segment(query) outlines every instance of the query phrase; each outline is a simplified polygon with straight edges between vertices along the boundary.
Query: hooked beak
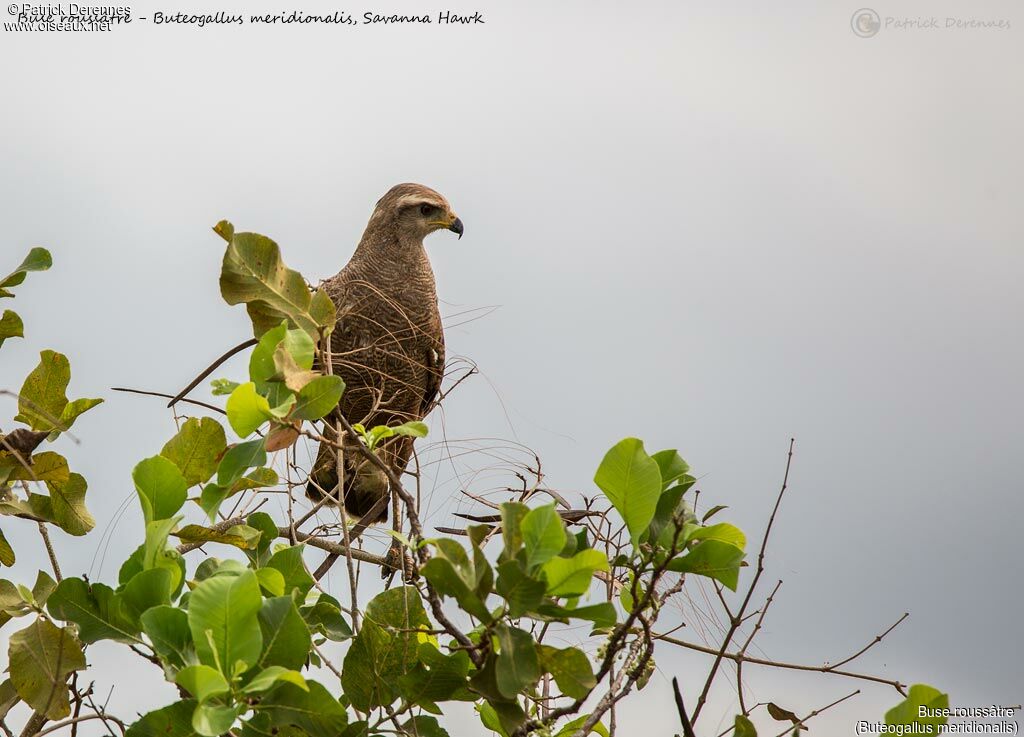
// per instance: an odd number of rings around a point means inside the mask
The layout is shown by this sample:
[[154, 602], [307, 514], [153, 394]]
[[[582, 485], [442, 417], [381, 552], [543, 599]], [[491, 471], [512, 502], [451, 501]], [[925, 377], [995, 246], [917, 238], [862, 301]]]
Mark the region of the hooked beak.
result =
[[464, 227], [462, 222], [460, 218], [456, 217], [455, 218], [448, 227], [448, 231], [449, 230], [457, 234], [460, 240], [464, 232]]

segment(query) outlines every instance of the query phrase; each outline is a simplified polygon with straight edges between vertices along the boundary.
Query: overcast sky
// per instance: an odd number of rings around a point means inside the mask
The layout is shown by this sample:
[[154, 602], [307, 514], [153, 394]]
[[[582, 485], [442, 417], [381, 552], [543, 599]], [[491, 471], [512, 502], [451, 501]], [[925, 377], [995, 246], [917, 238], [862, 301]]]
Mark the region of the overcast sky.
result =
[[[856, 663], [858, 670], [946, 689], [955, 705], [1019, 704], [1024, 694], [1021, 567], [1024, 261], [1022, 119], [1024, 111], [1024, 16], [1014, 2], [908, 2], [875, 7], [879, 16], [937, 17], [940, 29], [884, 27], [870, 39], [850, 29], [857, 3], [518, 2], [452, 5], [487, 21], [474, 27], [179, 27], [139, 21], [107, 33], [3, 33], [0, 132], [0, 273], [36, 244], [54, 252], [54, 270], [30, 276], [12, 304], [25, 318], [28, 338], [3, 346], [0, 388], [16, 389], [44, 347], [70, 355], [73, 395], [107, 399], [75, 426], [82, 445], [61, 445], [86, 478], [98, 530], [84, 539], [55, 538], [67, 572], [109, 581], [141, 535], [129, 470], [174, 433], [173, 417], [158, 400], [111, 393], [112, 385], [173, 392], [249, 331], [244, 311], [222, 303], [216, 284], [223, 244], [209, 229], [222, 217], [278, 240], [289, 263], [313, 281], [334, 274], [346, 263], [377, 198], [396, 182], [419, 181], [445, 193], [466, 225], [464, 239], [443, 232], [429, 239], [451, 354], [475, 360], [482, 374], [462, 386], [433, 420], [433, 438], [476, 439], [476, 447], [509, 446], [501, 462], [482, 452], [438, 464], [426, 511], [431, 524], [451, 524], [451, 511], [472, 509], [457, 490], [494, 491], [534, 449], [553, 488], [594, 493], [591, 476], [606, 448], [626, 434], [643, 437], [651, 450], [677, 446], [701, 477], [704, 497], [757, 542], [782, 477], [789, 437], [797, 438], [791, 483], [770, 549], [762, 594], [784, 579], [758, 641], [763, 656], [810, 664], [844, 659], [909, 610], [910, 619]], [[860, 687], [863, 693], [811, 723], [813, 735], [852, 735], [856, 720], [880, 718], [900, 697], [885, 686], [745, 668], [753, 697], [806, 713]], [[620, 708], [621, 734], [672, 735], [671, 676], [694, 701], [709, 659], [665, 650], [651, 685]], [[174, 690], [116, 648], [89, 648], [99, 692], [116, 685], [112, 704], [128, 714], [174, 699]], [[326, 10], [327, 5], [229, 4], [133, 5], [136, 15], [175, 11]], [[23, 579], [45, 562], [33, 529], [7, 520]], [[735, 711], [728, 677], [720, 683], [703, 734], [717, 734]], [[946, 18], [1010, 21], [1010, 29], [945, 28]], [[331, 10], [412, 12], [414, 5], [341, 5]], [[690, 640], [714, 634], [685, 608]], [[240, 377], [245, 362], [234, 362], [220, 373]]]

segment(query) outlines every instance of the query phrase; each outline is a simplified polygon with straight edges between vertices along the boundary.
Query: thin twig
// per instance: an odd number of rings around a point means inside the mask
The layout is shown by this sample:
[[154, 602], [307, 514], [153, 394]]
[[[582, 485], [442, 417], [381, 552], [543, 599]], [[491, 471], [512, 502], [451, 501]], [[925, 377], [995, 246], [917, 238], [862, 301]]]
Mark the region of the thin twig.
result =
[[230, 358], [239, 352], [258, 343], [257, 339], [253, 338], [242, 343], [229, 350], [217, 359], [176, 395], [172, 397], [167, 406], [169, 408], [179, 401], [183, 400], [186, 395], [222, 364]]

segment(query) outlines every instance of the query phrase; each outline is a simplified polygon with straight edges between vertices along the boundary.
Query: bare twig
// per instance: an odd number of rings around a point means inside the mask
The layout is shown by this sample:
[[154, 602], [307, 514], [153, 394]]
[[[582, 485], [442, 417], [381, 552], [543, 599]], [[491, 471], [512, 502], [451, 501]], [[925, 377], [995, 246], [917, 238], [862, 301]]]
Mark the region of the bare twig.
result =
[[175, 396], [171, 397], [170, 402], [166, 405], [169, 408], [182, 399], [201, 382], [210, 375], [213, 371], [230, 358], [239, 352], [257, 344], [258, 340], [254, 338], [243, 342], [236, 346], [226, 352], [205, 369], [191, 382]]

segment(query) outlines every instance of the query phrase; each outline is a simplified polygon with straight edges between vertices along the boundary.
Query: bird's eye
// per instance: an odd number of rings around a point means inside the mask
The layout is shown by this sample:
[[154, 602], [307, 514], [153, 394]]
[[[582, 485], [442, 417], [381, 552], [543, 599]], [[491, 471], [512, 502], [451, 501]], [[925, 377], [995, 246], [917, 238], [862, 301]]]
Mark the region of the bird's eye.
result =
[[428, 204], [422, 204], [419, 209], [422, 216], [429, 216], [434, 209], [434, 207]]

